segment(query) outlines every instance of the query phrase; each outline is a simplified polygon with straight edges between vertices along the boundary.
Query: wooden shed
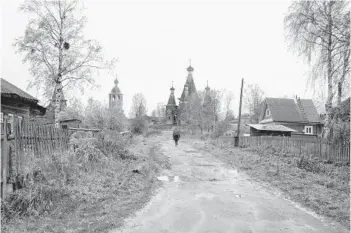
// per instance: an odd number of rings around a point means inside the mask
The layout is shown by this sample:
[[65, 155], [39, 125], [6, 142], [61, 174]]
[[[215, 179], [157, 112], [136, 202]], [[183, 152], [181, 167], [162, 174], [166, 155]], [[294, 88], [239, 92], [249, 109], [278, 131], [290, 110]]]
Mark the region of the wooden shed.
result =
[[291, 137], [291, 133], [294, 132], [296, 132], [296, 130], [292, 129], [282, 125], [270, 124], [247, 124], [250, 128], [250, 136], [284, 136]]

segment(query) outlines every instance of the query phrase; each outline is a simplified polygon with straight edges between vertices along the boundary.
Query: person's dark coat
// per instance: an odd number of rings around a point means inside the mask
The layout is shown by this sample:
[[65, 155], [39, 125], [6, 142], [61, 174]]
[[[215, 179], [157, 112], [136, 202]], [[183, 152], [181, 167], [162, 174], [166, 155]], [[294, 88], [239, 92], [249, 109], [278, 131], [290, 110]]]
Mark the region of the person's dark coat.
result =
[[175, 129], [173, 132], [173, 140], [177, 142], [178, 141], [180, 137], [180, 133], [179, 130]]

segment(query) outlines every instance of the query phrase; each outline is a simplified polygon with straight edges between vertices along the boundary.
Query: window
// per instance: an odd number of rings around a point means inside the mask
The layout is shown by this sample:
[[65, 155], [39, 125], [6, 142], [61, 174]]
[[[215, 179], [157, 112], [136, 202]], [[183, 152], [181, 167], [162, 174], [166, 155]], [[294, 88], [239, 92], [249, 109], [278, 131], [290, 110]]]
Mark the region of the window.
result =
[[23, 118], [22, 116], [18, 116], [18, 120], [19, 128], [20, 132], [22, 130], [22, 126], [23, 120], [22, 122]]
[[307, 134], [313, 134], [313, 126], [305, 126], [304, 133]]
[[10, 123], [10, 132], [7, 133], [11, 135], [12, 135], [14, 131], [14, 115], [12, 114], [8, 114], [8, 120], [9, 118], [8, 123], [9, 125]]
[[169, 121], [171, 119], [170, 115], [169, 117]]
[[270, 116], [270, 110], [268, 108], [266, 111], [266, 116]]

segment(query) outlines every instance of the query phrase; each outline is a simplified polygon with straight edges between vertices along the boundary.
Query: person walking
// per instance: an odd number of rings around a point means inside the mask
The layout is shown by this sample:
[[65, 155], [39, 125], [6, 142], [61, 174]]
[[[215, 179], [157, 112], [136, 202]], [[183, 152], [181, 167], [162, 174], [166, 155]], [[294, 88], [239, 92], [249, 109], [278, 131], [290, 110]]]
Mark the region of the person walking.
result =
[[173, 139], [175, 142], [175, 146], [177, 146], [178, 145], [178, 141], [180, 137], [180, 130], [176, 127], [173, 132]]

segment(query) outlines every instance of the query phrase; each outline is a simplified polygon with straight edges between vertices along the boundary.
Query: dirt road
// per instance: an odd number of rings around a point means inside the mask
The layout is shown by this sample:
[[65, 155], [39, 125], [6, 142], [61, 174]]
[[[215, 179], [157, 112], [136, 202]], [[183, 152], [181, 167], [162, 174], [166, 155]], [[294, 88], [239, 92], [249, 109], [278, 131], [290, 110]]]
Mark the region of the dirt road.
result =
[[221, 162], [212, 155], [194, 149], [191, 144], [181, 140], [179, 146], [175, 148], [173, 140], [162, 140], [171, 138], [171, 132], [167, 132], [159, 141], [160, 152], [169, 158], [172, 166], [171, 170], [164, 171], [160, 178], [164, 185], [143, 209], [126, 221], [124, 228], [110, 232], [150, 232], [154, 233], [163, 232], [232, 232], [243, 233], [256, 232], [260, 233], [291, 232], [295, 233], [304, 232], [338, 232], [349, 232], [338, 224], [332, 224], [299, 207], [294, 203], [284, 199], [255, 182], [251, 181], [245, 174], [239, 173], [228, 165]]

